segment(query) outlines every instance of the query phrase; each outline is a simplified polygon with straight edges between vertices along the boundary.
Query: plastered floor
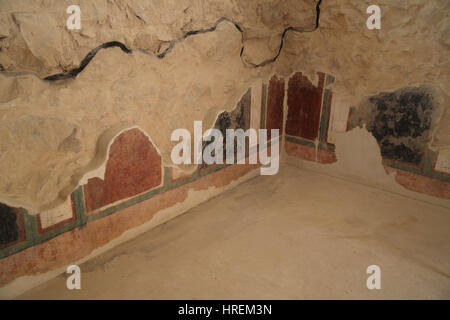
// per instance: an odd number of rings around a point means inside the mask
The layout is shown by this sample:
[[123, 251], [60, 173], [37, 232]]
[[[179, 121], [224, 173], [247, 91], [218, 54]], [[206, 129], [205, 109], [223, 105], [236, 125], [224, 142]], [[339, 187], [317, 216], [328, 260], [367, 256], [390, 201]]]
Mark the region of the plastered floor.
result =
[[[333, 299], [450, 298], [450, 210], [354, 183], [285, 165], [277, 176], [259, 176], [193, 209], [183, 215], [109, 251], [80, 266], [82, 289], [69, 291], [66, 287], [66, 275], [62, 275], [26, 293], [18, 298], [55, 299], [245, 299], [307, 299], [314, 298]], [[366, 286], [367, 275], [366, 268], [370, 265], [378, 265], [381, 269], [381, 290], [369, 290]]]

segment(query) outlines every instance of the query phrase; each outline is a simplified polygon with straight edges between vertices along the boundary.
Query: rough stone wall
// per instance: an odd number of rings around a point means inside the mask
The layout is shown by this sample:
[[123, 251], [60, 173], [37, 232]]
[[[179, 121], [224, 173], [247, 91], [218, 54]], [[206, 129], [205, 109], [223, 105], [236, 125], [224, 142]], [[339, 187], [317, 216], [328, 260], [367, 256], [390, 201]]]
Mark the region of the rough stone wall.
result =
[[[411, 0], [375, 1], [371, 0], [355, 1], [323, 1], [321, 6], [320, 27], [316, 32], [309, 34], [289, 33], [279, 63], [279, 72], [288, 75], [301, 70], [313, 80], [317, 70], [337, 77], [333, 86], [334, 94], [333, 108], [345, 112], [351, 106], [357, 106], [370, 96], [385, 91], [391, 91], [410, 86], [431, 85], [436, 92], [439, 106], [438, 123], [433, 129], [431, 148], [449, 149], [450, 145], [450, 112], [448, 111], [450, 86], [449, 76], [450, 63], [448, 59], [450, 42], [450, 26], [448, 20], [448, 13], [450, 9], [450, 3], [445, 0]], [[369, 16], [365, 11], [372, 3], [381, 7], [381, 30], [369, 30], [366, 26], [366, 20]], [[345, 120], [335, 125], [336, 131], [345, 132]]]
[[[448, 58], [450, 26], [448, 21], [449, 1], [400, 1], [324, 1], [321, 6], [320, 28], [312, 34], [290, 33], [286, 38], [286, 45], [278, 63], [278, 72], [285, 76], [291, 76], [300, 70], [314, 85], [320, 81], [317, 71], [333, 76], [330, 118], [326, 142], [333, 144], [341, 140], [341, 145], [336, 147], [337, 165], [314, 168], [334, 175], [359, 177], [359, 181], [371, 184], [376, 183], [391, 190], [402, 192], [394, 185], [397, 183], [408, 189], [446, 199], [450, 198], [449, 180], [450, 174], [450, 147], [449, 76], [450, 66]], [[336, 161], [328, 154], [329, 148], [320, 148], [320, 136], [312, 147], [293, 145], [287, 140], [286, 148], [292, 153], [300, 154], [306, 158], [327, 163]], [[366, 29], [367, 9], [372, 3], [381, 7], [381, 30]], [[363, 131], [357, 130], [345, 138], [346, 132], [359, 124], [371, 133], [367, 137], [353, 139], [356, 135], [367, 136]], [[378, 122], [374, 111], [379, 100], [385, 100], [385, 111], [379, 113]], [[384, 171], [397, 174], [391, 183]], [[375, 154], [370, 150], [373, 137], [376, 144]], [[367, 155], [376, 160], [377, 170], [372, 169], [374, 164]], [[407, 195], [417, 197], [417, 193]], [[364, 147], [362, 140], [367, 140]], [[323, 98], [325, 103], [326, 89]], [[313, 168], [308, 164], [305, 168]], [[384, 130], [386, 134], [379, 134]]]
[[[41, 212], [37, 215], [32, 215], [22, 208], [16, 208], [0, 203], [0, 297], [12, 297], [23, 289], [21, 284], [23, 280], [25, 288], [35, 285], [39, 279], [47, 279], [66, 264], [88, 258], [180, 214], [206, 200], [256, 175], [259, 164], [249, 164], [249, 158], [262, 149], [269, 153], [280, 144], [270, 142], [266, 145], [259, 144], [258, 149], [247, 149], [244, 155], [244, 164], [217, 164], [201, 165], [192, 173], [181, 172], [175, 167], [163, 166], [161, 155], [149, 137], [138, 126], [120, 131], [112, 140], [108, 147], [106, 160], [100, 176], [85, 177], [81, 185], [72, 193], [70, 198], [57, 208]], [[243, 128], [266, 128], [268, 111], [266, 97], [279, 96], [279, 92], [268, 88], [262, 81], [257, 81], [247, 92], [230, 112], [222, 112], [217, 116], [216, 127], [224, 132], [228, 129]], [[16, 279], [25, 275], [36, 275], [31, 281]]]
[[[60, 205], [79, 183], [81, 178], [101, 164], [105, 156], [101, 151], [115, 134], [126, 127], [139, 124], [161, 150], [164, 163], [170, 165], [170, 133], [177, 128], [191, 129], [194, 120], [202, 120], [211, 128], [217, 114], [236, 102], [255, 79], [268, 78], [274, 71], [286, 76], [300, 70], [313, 81], [317, 70], [336, 76], [334, 87], [333, 112], [338, 113], [382, 91], [391, 91], [408, 86], [429, 85], [437, 92], [438, 106], [436, 125], [432, 129], [430, 147], [448, 154], [450, 143], [450, 116], [447, 110], [449, 86], [448, 40], [449, 28], [446, 18], [450, 4], [446, 0], [378, 1], [382, 14], [382, 30], [368, 30], [365, 25], [368, 15], [365, 11], [373, 1], [322, 1], [320, 8], [320, 28], [312, 32], [286, 32], [279, 58], [274, 62], [258, 68], [250, 67], [276, 57], [283, 32], [289, 26], [308, 31], [314, 30], [317, 12], [315, 1], [148, 1], [80, 1], [82, 24], [81, 31], [69, 31], [64, 27], [68, 15], [65, 11], [71, 1], [1, 1], [0, 27], [0, 64], [3, 71], [0, 75], [1, 94], [0, 165], [2, 176], [0, 183], [0, 200], [15, 206], [22, 206], [34, 213]], [[77, 68], [90, 51], [109, 41], [118, 41], [132, 51], [126, 54], [119, 46], [100, 50], [76, 78], [54, 82], [42, 81], [45, 77]], [[344, 123], [337, 121], [331, 125], [338, 132], [344, 132]], [[190, 30], [204, 30], [198, 34], [183, 38]]]
[[[140, 197], [140, 192], [164, 183], [165, 172], [155, 174], [155, 181], [139, 181], [131, 191], [109, 182], [121, 176], [108, 166], [108, 153], [117, 136], [132, 128], [140, 128], [139, 137], [127, 137], [133, 140], [148, 137], [153, 145], [145, 150], [138, 148], [122, 155], [156, 156], [159, 168], [167, 168], [175, 182], [197, 175], [202, 170], [194, 166], [174, 166], [169, 158], [173, 145], [169, 138], [174, 129], [185, 128], [192, 132], [194, 120], [203, 120], [203, 128], [223, 127], [219, 114], [236, 120], [236, 105], [245, 96], [252, 96], [251, 124], [260, 123], [261, 127], [285, 129], [285, 149], [287, 153], [307, 160], [309, 168], [356, 177], [367, 183], [375, 183], [392, 171], [397, 172], [396, 179], [388, 179], [385, 186], [396, 184], [436, 197], [448, 199], [450, 164], [449, 60], [450, 28], [447, 18], [450, 4], [447, 0], [345, 0], [339, 1], [323, 0], [320, 5], [320, 25], [316, 30], [318, 2], [311, 0], [249, 0], [178, 0], [164, 1], [118, 0], [80, 1], [82, 26], [80, 31], [66, 30], [67, 8], [72, 0], [1, 0], [0, 5], [0, 206], [1, 250], [6, 258], [1, 260], [9, 271], [24, 261], [37, 266], [36, 254], [47, 262], [41, 272], [51, 269], [56, 255], [52, 250], [64, 250], [57, 240], [75, 234], [85, 222], [76, 215], [75, 203], [83, 202], [89, 214], [100, 209], [97, 225], [116, 218], [117, 235], [148, 220], [156, 211], [145, 218], [127, 216], [127, 227], [121, 227], [123, 212], [112, 216], [108, 206], [129, 196]], [[432, 96], [432, 111], [421, 106], [430, 104], [395, 102], [393, 98], [406, 90], [424, 90]], [[366, 29], [367, 7], [372, 4], [381, 6], [381, 30]], [[189, 189], [187, 184], [181, 191], [174, 191], [161, 198], [150, 198], [153, 204], [176, 203], [180, 192], [184, 202]], [[103, 236], [100, 226], [83, 240], [94, 244], [76, 257], [83, 257], [95, 247], [113, 239], [96, 239]], [[417, 158], [395, 148], [385, 149], [392, 141], [413, 151]], [[218, 181], [208, 182], [208, 186], [226, 185], [231, 179], [218, 173]], [[379, 122], [377, 109], [387, 96], [389, 101]], [[415, 123], [421, 134], [415, 134], [408, 125], [398, 125], [404, 115], [404, 123]], [[34, 269], [24, 266], [19, 275], [31, 274]], [[137, 177], [152, 169], [138, 166]], [[19, 274], [8, 274], [1, 283], [7, 283]], [[259, 115], [253, 116], [260, 103], [266, 108]], [[410, 159], [416, 167], [403, 167], [405, 159]], [[80, 185], [87, 191], [79, 200]], [[296, 119], [293, 112], [303, 112], [302, 117]], [[116, 163], [117, 170], [131, 170]], [[396, 138], [399, 131], [412, 133]], [[34, 236], [25, 236], [31, 227]], [[259, 85], [248, 91], [250, 86], [259, 81]], [[19, 207], [26, 209], [27, 213], [22, 215]], [[70, 259], [60, 259], [61, 266]], [[397, 111], [407, 105], [405, 112]]]
[[[14, 1], [1, 1], [1, 40], [0, 63], [4, 70], [0, 75], [2, 125], [0, 129], [0, 201], [27, 209], [33, 214], [55, 207], [63, 202], [80, 182], [84, 175], [101, 166], [105, 157], [105, 150], [112, 137], [125, 128], [137, 125], [149, 135], [161, 152], [164, 164], [171, 165], [170, 152], [173, 145], [168, 137], [175, 128], [186, 128], [192, 131], [193, 120], [203, 120], [205, 127], [212, 127], [217, 114], [234, 105], [255, 79], [265, 78], [274, 72], [275, 64], [270, 64], [263, 68], [250, 68], [249, 63], [258, 63], [273, 58], [280, 46], [281, 33], [289, 25], [311, 30], [315, 27], [316, 4], [311, 1], [286, 1], [281, 4], [274, 1], [80, 1], [82, 22], [81, 31], [68, 31], [65, 27], [67, 1]], [[108, 41], [119, 41], [133, 51], [127, 54], [119, 46], [100, 50], [76, 78], [52, 82], [40, 80], [50, 75], [67, 71], [79, 66], [82, 60], [91, 50]], [[231, 19], [220, 22], [214, 31], [201, 33], [182, 39], [188, 31], [213, 27], [222, 16]], [[172, 49], [161, 59], [157, 55], [173, 45]]]

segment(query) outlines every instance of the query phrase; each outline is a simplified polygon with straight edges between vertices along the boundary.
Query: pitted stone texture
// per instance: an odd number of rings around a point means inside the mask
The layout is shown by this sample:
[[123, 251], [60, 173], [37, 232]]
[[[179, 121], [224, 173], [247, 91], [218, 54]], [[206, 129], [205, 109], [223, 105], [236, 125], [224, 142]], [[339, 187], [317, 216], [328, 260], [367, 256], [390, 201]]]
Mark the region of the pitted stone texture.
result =
[[[232, 109], [255, 80], [264, 79], [266, 83], [275, 72], [285, 78], [300, 70], [313, 83], [317, 83], [316, 71], [334, 75], [333, 94], [334, 110], [358, 105], [361, 100], [383, 91], [391, 91], [407, 86], [430, 85], [435, 89], [440, 100], [439, 121], [432, 133], [431, 147], [437, 149], [448, 148], [450, 144], [450, 114], [448, 110], [450, 89], [447, 35], [449, 28], [446, 17], [450, 3], [442, 0], [391, 1], [381, 4], [382, 30], [367, 30], [365, 23], [368, 16], [366, 10], [373, 1], [322, 1], [320, 28], [312, 33], [287, 33], [279, 60], [265, 67], [254, 69], [245, 67], [239, 55], [244, 44], [249, 41], [244, 57], [254, 63], [270, 57], [276, 47], [276, 38], [287, 25], [311, 30], [315, 23], [315, 3], [311, 1], [221, 1], [137, 1], [79, 1], [82, 12], [82, 30], [69, 32], [65, 26], [68, 15], [65, 11], [72, 1], [49, 0], [45, 1], [5, 0], [0, 3], [0, 64], [8, 73], [0, 72], [0, 201], [14, 207], [24, 207], [32, 214], [54, 207], [64, 202], [86, 172], [96, 169], [97, 160], [105, 157], [104, 150], [114, 135], [127, 128], [140, 126], [160, 150], [164, 165], [171, 165], [170, 153], [173, 145], [169, 138], [174, 129], [186, 128], [192, 132], [193, 120], [203, 120], [203, 128], [211, 128], [218, 114]], [[129, 47], [141, 46], [150, 52], [164, 50], [168, 40], [181, 38], [186, 31], [211, 27], [223, 15], [242, 25], [244, 36], [230, 23], [221, 23], [215, 32], [196, 35], [178, 43], [166, 57], [161, 60], [136, 50], [127, 55], [118, 48], [102, 49], [75, 79], [52, 83], [45, 82], [33, 75], [19, 75], [10, 72], [30, 72], [42, 77], [76, 67], [89, 51], [106, 41], [120, 41]], [[49, 29], [53, 34], [32, 31]]]
[[239, 24], [244, 32], [244, 43], [249, 39], [248, 48], [256, 46], [259, 51], [249, 50], [248, 59], [253, 60], [252, 54], [256, 54], [254, 62], [267, 59], [276, 53], [280, 40], [279, 36], [287, 26], [311, 29], [315, 24], [315, 2], [305, 0], [274, 1], [260, 0], [243, 1], [233, 0], [168, 0], [164, 1], [118, 0], [101, 0], [97, 1], [83, 0], [77, 2], [81, 10], [81, 29], [72, 31], [66, 29], [66, 21], [69, 16], [66, 12], [67, 7], [75, 3], [71, 1], [52, 0], [46, 1], [7, 0], [1, 2], [0, 29], [1, 42], [0, 63], [7, 71], [31, 71], [43, 77], [50, 74], [77, 67], [88, 52], [102, 43], [112, 41], [120, 41], [130, 48], [141, 48], [153, 53], [158, 52], [165, 42], [182, 38], [187, 31], [210, 28], [221, 17], [228, 18]]

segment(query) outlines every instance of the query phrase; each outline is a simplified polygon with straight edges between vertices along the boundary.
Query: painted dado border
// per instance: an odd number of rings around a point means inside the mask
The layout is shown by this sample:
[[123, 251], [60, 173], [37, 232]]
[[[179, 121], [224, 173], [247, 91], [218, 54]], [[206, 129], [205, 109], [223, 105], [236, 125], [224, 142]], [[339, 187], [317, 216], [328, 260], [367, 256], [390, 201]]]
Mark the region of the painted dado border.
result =
[[[235, 164], [223, 164], [219, 165], [210, 165], [197, 170], [188, 176], [173, 179], [171, 167], [163, 166], [162, 184], [149, 190], [126, 199], [119, 200], [88, 213], [86, 209], [86, 201], [83, 188], [87, 185], [80, 185], [72, 192], [71, 196], [72, 217], [59, 222], [47, 228], [42, 228], [39, 215], [32, 215], [22, 208], [15, 208], [19, 220], [20, 237], [17, 241], [6, 244], [0, 249], [0, 259], [10, 256], [33, 246], [40, 244], [71, 230], [84, 227], [89, 223], [103, 218], [125, 209], [149, 199], [155, 196], [191, 183], [196, 181], [206, 176], [234, 165]], [[267, 98], [268, 93], [267, 84], [261, 81], [261, 104], [260, 109], [261, 115], [260, 128], [265, 130], [266, 126]], [[251, 89], [250, 87], [241, 99], [244, 109], [244, 117], [245, 129], [250, 128], [251, 108]], [[253, 147], [246, 153], [245, 158], [258, 151], [259, 145]], [[273, 144], [269, 140], [264, 148], [269, 148]]]
[[[426, 148], [422, 157], [419, 165], [393, 160], [383, 157], [382, 160], [384, 165], [396, 169], [424, 176], [430, 178], [440, 180], [446, 182], [450, 182], [450, 174], [443, 172], [438, 171], [435, 169], [439, 151], [434, 151], [428, 148]], [[349, 113], [347, 127], [347, 131], [350, 131], [358, 126], [358, 122], [356, 108], [354, 106], [349, 109]]]

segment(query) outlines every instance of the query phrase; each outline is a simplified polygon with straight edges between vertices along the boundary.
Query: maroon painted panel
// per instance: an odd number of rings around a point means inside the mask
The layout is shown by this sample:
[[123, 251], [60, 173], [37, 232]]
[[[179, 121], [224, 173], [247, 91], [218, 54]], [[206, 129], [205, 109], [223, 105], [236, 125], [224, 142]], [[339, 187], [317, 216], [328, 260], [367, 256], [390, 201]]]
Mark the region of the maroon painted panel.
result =
[[319, 73], [319, 86], [314, 86], [305, 75], [304, 77], [300, 71], [290, 78], [288, 85], [288, 112], [286, 124], [286, 133], [289, 135], [314, 140], [318, 137], [323, 88], [324, 80], [324, 73]]
[[84, 193], [86, 205], [86, 212], [90, 212], [113, 202], [133, 196], [146, 191], [161, 184], [162, 178], [162, 163], [161, 158], [156, 149], [146, 136], [138, 129], [131, 129], [120, 134], [111, 145], [109, 152], [109, 157], [106, 165], [105, 176], [104, 180], [97, 178], [89, 179], [88, 183], [84, 187]]
[[280, 137], [283, 130], [283, 109], [284, 93], [285, 83], [283, 78], [278, 78], [275, 74], [269, 82], [268, 90], [267, 111], [266, 125], [268, 130], [268, 139], [271, 140], [271, 134], [270, 129], [280, 129]]

